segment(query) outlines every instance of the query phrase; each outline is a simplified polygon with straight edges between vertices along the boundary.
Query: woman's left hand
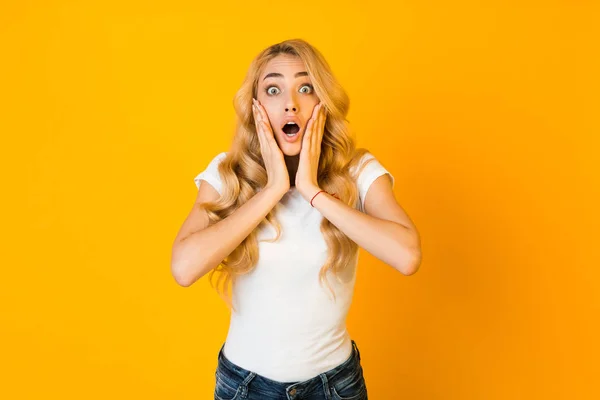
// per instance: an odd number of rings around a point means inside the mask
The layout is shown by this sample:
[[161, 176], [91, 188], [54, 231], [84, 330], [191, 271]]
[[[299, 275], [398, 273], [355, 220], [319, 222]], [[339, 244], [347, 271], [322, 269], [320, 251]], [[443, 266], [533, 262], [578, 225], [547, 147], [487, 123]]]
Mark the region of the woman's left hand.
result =
[[307, 201], [310, 201], [315, 194], [321, 190], [317, 181], [317, 175], [321, 150], [321, 145], [323, 136], [326, 117], [326, 112], [322, 103], [318, 103], [315, 107], [306, 128], [301, 149], [298, 169], [296, 173], [295, 183], [296, 188]]

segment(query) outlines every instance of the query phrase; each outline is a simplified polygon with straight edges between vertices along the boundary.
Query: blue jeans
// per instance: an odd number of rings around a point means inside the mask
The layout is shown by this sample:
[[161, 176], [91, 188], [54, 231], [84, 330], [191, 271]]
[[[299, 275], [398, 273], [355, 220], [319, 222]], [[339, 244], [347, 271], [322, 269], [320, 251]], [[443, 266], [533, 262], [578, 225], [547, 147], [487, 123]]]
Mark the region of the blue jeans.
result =
[[226, 358], [223, 352], [224, 343], [219, 352], [217, 369], [215, 373], [216, 383], [214, 394], [214, 400], [237, 400], [241, 399], [250, 400], [368, 400], [366, 384], [364, 379], [360, 362], [360, 353], [354, 340], [352, 340], [353, 350], [349, 358], [341, 364], [334, 368], [308, 380], [297, 382], [280, 382], [272, 380], [236, 365]]

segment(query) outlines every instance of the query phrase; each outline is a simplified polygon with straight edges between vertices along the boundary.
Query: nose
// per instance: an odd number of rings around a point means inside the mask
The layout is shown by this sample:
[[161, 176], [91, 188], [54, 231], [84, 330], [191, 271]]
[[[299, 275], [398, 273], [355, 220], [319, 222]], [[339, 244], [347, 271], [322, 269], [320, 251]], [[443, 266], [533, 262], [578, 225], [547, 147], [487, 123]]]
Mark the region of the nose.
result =
[[293, 94], [289, 94], [291, 95], [287, 97], [285, 104], [285, 111], [288, 112], [298, 112], [298, 107], [295, 96]]

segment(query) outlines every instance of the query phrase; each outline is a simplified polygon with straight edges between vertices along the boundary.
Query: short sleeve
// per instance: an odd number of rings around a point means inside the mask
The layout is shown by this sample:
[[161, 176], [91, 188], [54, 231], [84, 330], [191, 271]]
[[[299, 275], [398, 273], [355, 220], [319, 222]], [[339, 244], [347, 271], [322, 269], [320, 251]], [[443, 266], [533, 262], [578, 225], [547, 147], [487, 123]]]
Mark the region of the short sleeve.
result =
[[194, 179], [197, 188], [199, 189], [200, 185], [200, 180], [204, 180], [212, 185], [219, 194], [222, 194], [222, 181], [218, 169], [219, 164], [225, 157], [227, 153], [223, 152], [213, 158], [204, 170], [197, 175]]
[[361, 172], [357, 179], [357, 184], [360, 200], [360, 206], [359, 210], [364, 212], [364, 205], [367, 193], [371, 185], [378, 177], [387, 173], [391, 176], [392, 188], [394, 184], [394, 178], [392, 174], [375, 158], [373, 154], [367, 152], [362, 158], [357, 167], [359, 171], [363, 164], [367, 163], [363, 170]]

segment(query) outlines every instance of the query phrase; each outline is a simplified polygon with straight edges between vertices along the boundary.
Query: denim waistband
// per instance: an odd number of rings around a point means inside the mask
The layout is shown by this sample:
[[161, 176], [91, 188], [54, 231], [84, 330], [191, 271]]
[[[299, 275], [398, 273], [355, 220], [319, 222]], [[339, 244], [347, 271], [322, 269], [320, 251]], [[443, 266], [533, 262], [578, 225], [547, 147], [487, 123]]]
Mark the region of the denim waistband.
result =
[[226, 375], [233, 374], [230, 379], [241, 381], [242, 391], [242, 398], [248, 390], [247, 385], [253, 380], [253, 390], [262, 391], [266, 395], [272, 394], [289, 393], [291, 398], [316, 391], [324, 389], [328, 391], [328, 382], [333, 380], [343, 371], [351, 371], [360, 365], [360, 352], [355, 341], [351, 340], [353, 350], [348, 359], [341, 364], [308, 380], [302, 381], [284, 382], [276, 381], [260, 375], [252, 371], [247, 370], [235, 364], [225, 357], [223, 350], [226, 343], [222, 345], [218, 355], [219, 364], [225, 369], [220, 371]]

